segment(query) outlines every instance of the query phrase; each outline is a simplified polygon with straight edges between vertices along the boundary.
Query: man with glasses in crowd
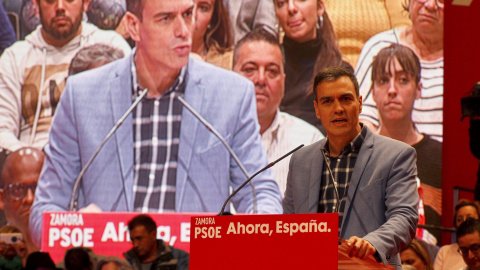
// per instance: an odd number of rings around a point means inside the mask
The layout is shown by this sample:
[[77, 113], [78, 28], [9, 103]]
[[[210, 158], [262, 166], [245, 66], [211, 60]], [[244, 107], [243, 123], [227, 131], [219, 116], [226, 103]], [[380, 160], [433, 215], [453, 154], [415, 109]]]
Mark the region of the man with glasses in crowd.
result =
[[460, 225], [457, 230], [457, 242], [459, 246], [458, 251], [467, 265], [467, 266], [457, 270], [480, 270], [480, 220], [472, 219], [468, 219]]
[[30, 209], [33, 202], [36, 185], [43, 165], [44, 157], [43, 152], [35, 148], [25, 147], [17, 150], [9, 155], [6, 159], [4, 167], [2, 172], [0, 184], [2, 188], [0, 190], [0, 209], [4, 211], [8, 223], [21, 231], [27, 252], [27, 256], [31, 253], [39, 250], [38, 246], [33, 242], [29, 232], [29, 223]]

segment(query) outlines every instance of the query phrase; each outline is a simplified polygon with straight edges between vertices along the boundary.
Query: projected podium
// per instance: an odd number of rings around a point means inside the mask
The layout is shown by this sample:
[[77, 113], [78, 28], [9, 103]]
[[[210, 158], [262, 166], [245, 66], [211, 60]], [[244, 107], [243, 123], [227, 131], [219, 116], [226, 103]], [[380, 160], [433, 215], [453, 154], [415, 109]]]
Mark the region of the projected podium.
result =
[[[56, 263], [62, 260], [65, 252], [68, 248], [80, 246], [91, 248], [95, 253], [107, 256], [115, 256], [123, 258], [123, 253], [132, 247], [128, 233], [127, 222], [140, 213], [133, 212], [114, 212], [92, 213], [68, 212], [44, 212], [43, 219], [41, 250], [48, 252]], [[190, 236], [190, 220], [192, 216], [205, 215], [205, 213], [172, 213], [168, 214], [148, 213], [155, 221], [157, 225], [157, 238], [161, 239], [170, 245], [189, 252]]]

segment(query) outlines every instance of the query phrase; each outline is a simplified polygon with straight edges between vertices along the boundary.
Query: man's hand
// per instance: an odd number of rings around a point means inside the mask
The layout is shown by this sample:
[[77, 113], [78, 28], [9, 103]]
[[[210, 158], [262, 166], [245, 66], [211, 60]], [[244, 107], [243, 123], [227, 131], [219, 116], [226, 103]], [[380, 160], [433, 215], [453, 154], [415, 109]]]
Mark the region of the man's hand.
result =
[[371, 255], [375, 254], [376, 250], [375, 247], [366, 240], [363, 239], [356, 236], [353, 236], [349, 238], [347, 242], [346, 242], [348, 247], [350, 247], [349, 256], [350, 257], [355, 257], [359, 258], [363, 260], [370, 256]]

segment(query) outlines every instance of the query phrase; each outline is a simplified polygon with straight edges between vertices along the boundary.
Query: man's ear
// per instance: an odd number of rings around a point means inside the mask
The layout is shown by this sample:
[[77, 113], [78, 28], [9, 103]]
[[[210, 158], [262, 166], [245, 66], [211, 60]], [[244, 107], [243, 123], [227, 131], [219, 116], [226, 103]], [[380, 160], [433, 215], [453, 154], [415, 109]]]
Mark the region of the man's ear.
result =
[[5, 198], [5, 194], [3, 190], [4, 189], [0, 189], [0, 210], [4, 210], [5, 208], [5, 204], [4, 200]]
[[125, 16], [126, 23], [126, 27], [131, 39], [135, 41], [136, 42], [140, 41], [140, 37], [139, 30], [140, 19], [137, 16], [130, 12], [126, 12], [124, 16]]

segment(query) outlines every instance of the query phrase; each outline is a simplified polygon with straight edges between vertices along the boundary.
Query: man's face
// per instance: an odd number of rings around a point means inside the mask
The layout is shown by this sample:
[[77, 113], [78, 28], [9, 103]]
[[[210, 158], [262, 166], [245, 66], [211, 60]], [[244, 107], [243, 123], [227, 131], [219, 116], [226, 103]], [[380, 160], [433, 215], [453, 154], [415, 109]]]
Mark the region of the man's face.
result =
[[142, 12], [142, 21], [134, 15], [130, 16], [127, 22], [132, 39], [136, 41], [137, 55], [140, 54], [146, 59], [154, 63], [156, 67], [177, 70], [181, 68], [187, 64], [192, 42], [191, 36], [194, 26], [193, 11], [194, 13], [194, 2], [191, 0], [144, 0], [144, 6]]
[[[461, 251], [462, 249], [462, 256], [465, 263], [469, 266], [471, 270], [480, 270], [480, 235], [476, 230], [473, 234], [467, 234], [459, 238], [458, 239], [458, 244]], [[479, 253], [472, 252], [472, 249], [476, 250]], [[467, 248], [469, 249], [467, 252]]]
[[257, 111], [259, 119], [267, 117], [273, 117], [277, 110], [284, 95], [284, 87], [285, 77], [281, 51], [279, 47], [263, 41], [248, 42], [243, 44], [238, 51], [237, 60], [234, 67], [234, 71], [242, 75], [250, 80], [254, 83], [255, 87], [257, 106]]
[[48, 36], [48, 38], [55, 40], [69, 40], [80, 33], [80, 29], [83, 13], [83, 12], [87, 10], [89, 1], [79, 0], [36, 0], [39, 10], [43, 34]]
[[357, 97], [353, 83], [348, 77], [344, 76], [334, 81], [327, 81], [319, 83], [316, 88], [317, 99], [314, 103], [317, 118], [320, 119], [327, 132], [327, 136], [332, 139], [352, 140], [360, 132], [359, 119], [359, 115], [362, 109], [362, 97]]
[[[377, 105], [382, 121], [410, 120], [415, 99], [420, 98], [421, 84], [417, 84], [412, 76], [406, 72], [405, 72], [396, 58], [395, 58], [390, 63], [390, 67], [385, 67], [385, 71], [383, 75], [378, 76], [373, 83], [373, 97]], [[392, 74], [389, 74], [389, 69]]]
[[0, 204], [4, 210], [7, 221], [12, 225], [23, 231], [28, 231], [28, 225], [30, 209], [34, 199], [34, 195], [36, 184], [40, 174], [41, 164], [39, 168], [31, 167], [24, 167], [23, 170], [11, 175], [10, 179], [3, 179], [4, 183], [4, 188], [0, 192]]
[[140, 258], [142, 262], [148, 262], [150, 258], [155, 258], [157, 246], [156, 237], [156, 231], [154, 230], [149, 233], [146, 229], [144, 225], [138, 225], [134, 229], [130, 231], [130, 237], [135, 252]]

